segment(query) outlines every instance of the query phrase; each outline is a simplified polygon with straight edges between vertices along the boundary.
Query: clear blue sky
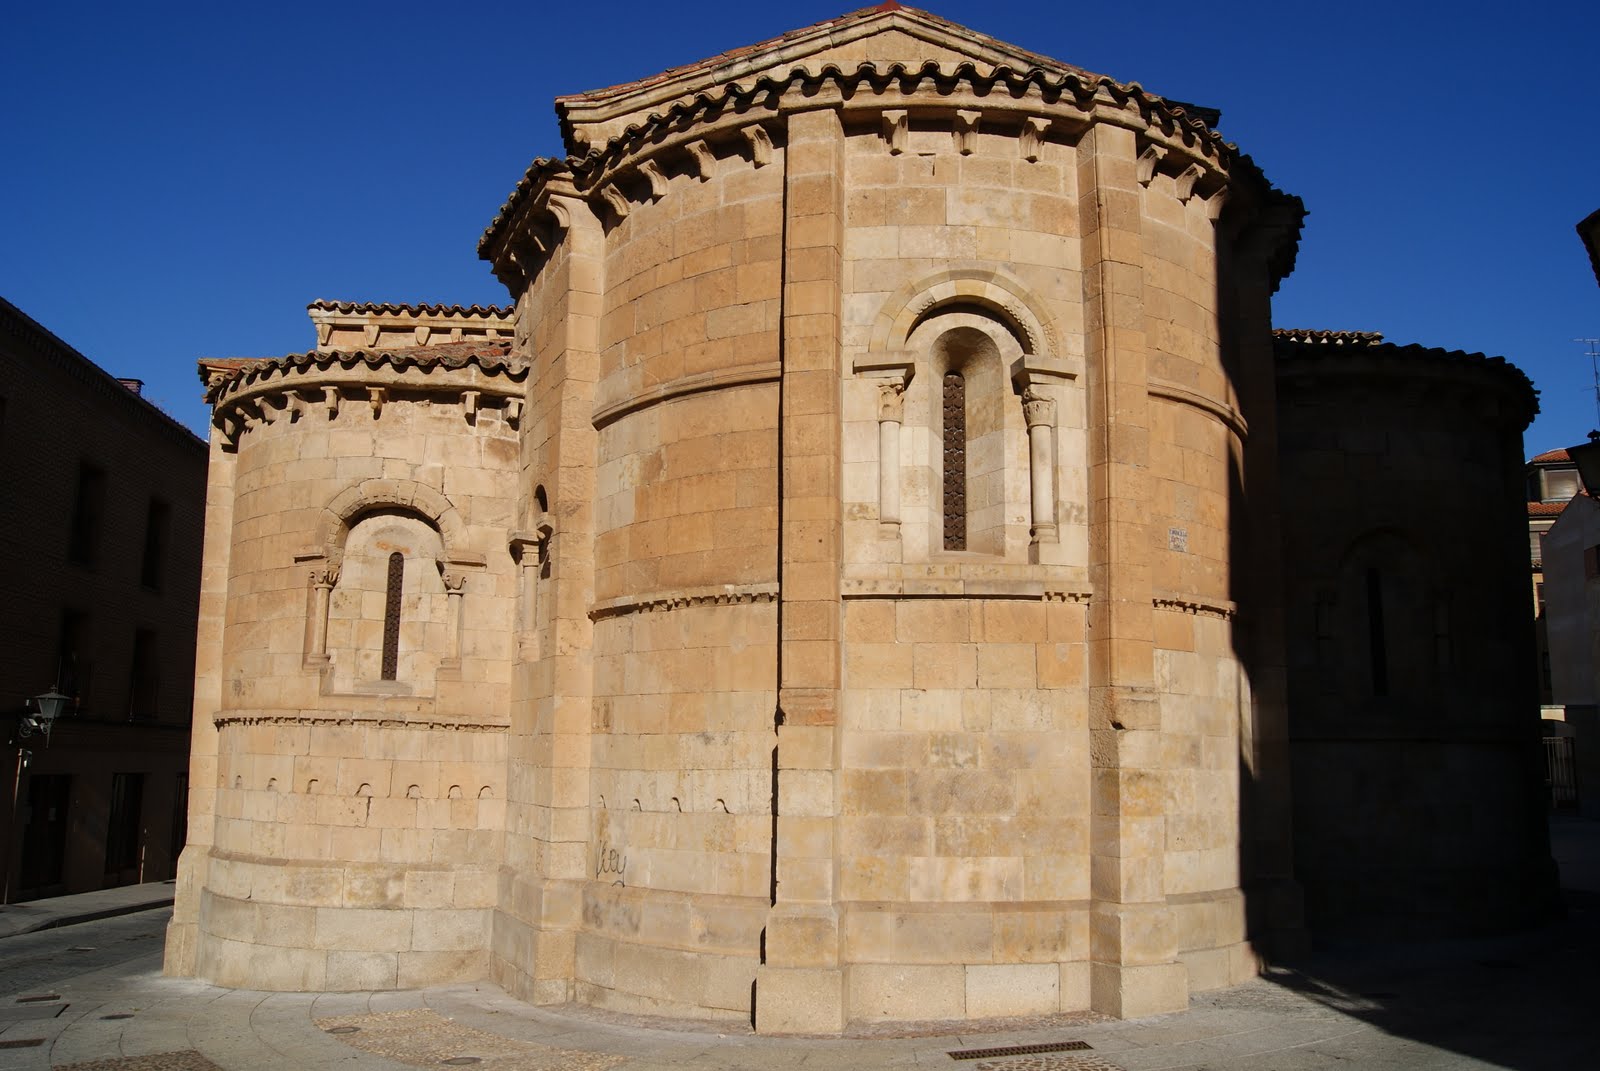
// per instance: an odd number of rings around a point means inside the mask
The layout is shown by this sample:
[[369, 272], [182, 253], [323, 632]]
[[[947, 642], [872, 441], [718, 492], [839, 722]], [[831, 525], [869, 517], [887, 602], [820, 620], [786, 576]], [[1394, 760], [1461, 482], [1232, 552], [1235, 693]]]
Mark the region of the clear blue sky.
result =
[[[195, 429], [206, 426], [193, 360], [202, 356], [270, 356], [313, 348], [308, 300], [506, 302], [507, 295], [475, 255], [476, 240], [534, 156], [560, 154], [551, 97], [632, 79], [851, 10], [845, 0], [785, 4], [607, 3], [106, 3], [11, 5], [0, 45], [0, 94], [7, 126], [0, 176], [0, 293], [114, 374], [146, 379], [148, 395]], [[1310, 210], [1296, 269], [1275, 300], [1276, 325], [1382, 331], [1389, 339], [1506, 355], [1541, 389], [1543, 414], [1527, 434], [1527, 453], [1578, 442], [1597, 423], [1588, 361], [1574, 338], [1600, 336], [1600, 291], [1573, 226], [1600, 205], [1599, 3], [1276, 2], [1083, 4], [949, 0], [929, 10], [1004, 40], [1172, 97], [1222, 109], [1221, 132], [1254, 157], [1277, 186], [1303, 197]]]

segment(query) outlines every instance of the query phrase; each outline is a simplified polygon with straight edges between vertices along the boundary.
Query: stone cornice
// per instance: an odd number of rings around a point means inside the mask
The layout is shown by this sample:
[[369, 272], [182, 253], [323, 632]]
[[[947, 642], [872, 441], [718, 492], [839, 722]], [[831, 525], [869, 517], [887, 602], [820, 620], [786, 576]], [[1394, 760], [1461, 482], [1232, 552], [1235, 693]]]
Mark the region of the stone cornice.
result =
[[509, 719], [472, 719], [457, 717], [445, 717], [430, 713], [405, 713], [378, 711], [259, 710], [217, 711], [212, 720], [217, 727], [265, 725], [344, 726], [362, 726], [367, 728], [501, 733], [509, 730]]
[[520, 419], [527, 362], [511, 354], [509, 343], [479, 344], [443, 345], [404, 350], [319, 351], [259, 361], [200, 361], [200, 372], [207, 385], [206, 399], [213, 407], [213, 421], [229, 444], [236, 444], [244, 430], [281, 419], [298, 420], [317, 410], [331, 420], [347, 405], [367, 407], [376, 420], [393, 392], [433, 396], [461, 406], [466, 422], [476, 424], [481, 409], [498, 406], [508, 424], [516, 425]]
[[[732, 154], [748, 156], [753, 167], [763, 165], [759, 141], [771, 139], [774, 130], [766, 125], [788, 110], [835, 108], [879, 127], [888, 142], [893, 130], [883, 130], [882, 114], [910, 110], [924, 116], [947, 115], [955, 135], [961, 126], [1008, 131], [1019, 139], [1019, 155], [1037, 160], [1039, 142], [1050, 136], [1073, 141], [1094, 122], [1107, 122], [1137, 130], [1160, 149], [1161, 169], [1185, 177], [1185, 185], [1208, 196], [1226, 184], [1236, 149], [1184, 109], [1145, 92], [1141, 87], [1066, 69], [986, 67], [971, 63], [941, 65], [930, 61], [917, 66], [863, 63], [848, 72], [831, 63], [814, 70], [799, 65], [780, 78], [765, 74], [747, 84], [731, 82], [681, 101], [625, 130], [582, 158], [536, 159], [479, 240], [479, 255], [507, 282], [506, 263], [513, 253], [511, 235], [530, 229], [541, 189], [554, 180], [566, 184], [616, 217], [626, 213], [632, 189], [641, 201], [659, 195], [661, 183], [650, 178], [649, 169], [704, 173], [709, 158]], [[1253, 166], [1243, 173], [1266, 184]]]
[[672, 592], [659, 592], [625, 596], [597, 602], [590, 610], [588, 616], [595, 620], [635, 613], [668, 611], [692, 607], [768, 603], [774, 602], [778, 595], [778, 586], [774, 583], [761, 584], [731, 585], [684, 589]]

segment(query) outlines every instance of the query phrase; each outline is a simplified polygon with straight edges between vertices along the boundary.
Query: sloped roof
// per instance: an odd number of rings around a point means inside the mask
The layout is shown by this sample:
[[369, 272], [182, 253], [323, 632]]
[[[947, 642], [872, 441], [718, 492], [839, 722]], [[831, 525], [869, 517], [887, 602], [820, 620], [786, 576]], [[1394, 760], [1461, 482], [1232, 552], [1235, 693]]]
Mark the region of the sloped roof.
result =
[[1527, 502], [1527, 512], [1530, 517], [1536, 517], [1559, 516], [1566, 508], [1570, 500], [1557, 502], [1531, 501]]
[[237, 383], [251, 381], [277, 370], [299, 370], [337, 365], [347, 368], [362, 364], [375, 368], [386, 365], [396, 369], [437, 367], [455, 369], [476, 365], [489, 374], [505, 373], [513, 376], [527, 371], [526, 359], [513, 354], [510, 340], [477, 340], [417, 347], [390, 349], [321, 350], [269, 358], [203, 358], [198, 361], [199, 376], [206, 385], [206, 401], [213, 405], [227, 388]]
[[1395, 372], [1410, 370], [1474, 370], [1499, 379], [1525, 404], [1526, 420], [1530, 422], [1539, 411], [1538, 392], [1524, 372], [1506, 358], [1413, 344], [1401, 345], [1385, 341], [1378, 333], [1290, 329], [1274, 329], [1273, 334], [1274, 353], [1281, 365], [1293, 362], [1356, 360], [1362, 358], [1378, 361]]
[[383, 315], [505, 317], [514, 314], [514, 307], [495, 305], [481, 306], [475, 303], [467, 308], [460, 305], [393, 303], [357, 303], [318, 299], [308, 304], [307, 309], [311, 311]]
[[[1150, 94], [1137, 83], [1123, 83], [1006, 43], [921, 10], [890, 1], [617, 86], [557, 97], [556, 106], [568, 157], [535, 159], [481, 237], [477, 251], [488, 260], [497, 235], [526, 198], [542, 183], [561, 174], [581, 181], [627, 145], [648, 144], [653, 135], [680, 119], [743, 108], [799, 84], [818, 85], [831, 80], [847, 93], [865, 84], [972, 81], [985, 93], [999, 88], [1014, 95], [1036, 86], [1046, 94], [1089, 99], [1104, 87], [1120, 100], [1133, 100], [1211, 155], [1241, 162], [1266, 185], [1258, 170], [1206, 124], [1219, 113]], [[917, 43], [916, 53], [901, 57], [873, 56], [847, 48], [862, 40], [893, 31]], [[577, 135], [584, 126], [598, 131], [592, 144]]]
[[1567, 450], [1563, 448], [1546, 451], [1537, 455], [1530, 459], [1531, 463], [1571, 462]]

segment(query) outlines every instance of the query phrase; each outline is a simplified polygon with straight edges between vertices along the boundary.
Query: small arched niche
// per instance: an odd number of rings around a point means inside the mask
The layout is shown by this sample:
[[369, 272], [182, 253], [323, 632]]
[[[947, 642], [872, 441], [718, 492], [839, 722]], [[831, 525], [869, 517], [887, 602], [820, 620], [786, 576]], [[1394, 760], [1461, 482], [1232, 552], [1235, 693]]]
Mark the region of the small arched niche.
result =
[[448, 601], [439, 566], [445, 548], [439, 530], [424, 516], [396, 507], [375, 508], [351, 519], [341, 557], [338, 581], [329, 600], [327, 646], [334, 690], [404, 694], [431, 694], [440, 662], [450, 654]]
[[921, 441], [923, 479], [913, 471], [907, 497], [911, 507], [926, 510], [927, 554], [970, 553], [998, 556], [1027, 552], [1029, 523], [1027, 441], [1020, 404], [1006, 372], [1025, 349], [1011, 322], [979, 303], [955, 303], [936, 307], [920, 317], [906, 340], [920, 370], [907, 397], [907, 421]]

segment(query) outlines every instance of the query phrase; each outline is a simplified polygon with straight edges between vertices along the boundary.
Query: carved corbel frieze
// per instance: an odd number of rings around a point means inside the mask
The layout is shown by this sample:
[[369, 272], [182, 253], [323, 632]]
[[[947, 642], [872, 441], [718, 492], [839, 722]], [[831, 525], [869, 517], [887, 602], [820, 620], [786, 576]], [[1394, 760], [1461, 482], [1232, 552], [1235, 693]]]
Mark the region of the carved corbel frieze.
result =
[[956, 148], [960, 155], [971, 155], [976, 151], [979, 128], [982, 112], [977, 110], [962, 109], [956, 111], [953, 131]]
[[650, 188], [650, 197], [653, 202], [658, 202], [665, 197], [668, 191], [668, 185], [666, 177], [655, 160], [648, 160], [640, 165], [639, 171], [648, 181]]
[[1158, 169], [1166, 155], [1166, 149], [1154, 143], [1145, 146], [1138, 156], [1137, 165], [1137, 180], [1143, 186], [1148, 187], [1153, 180]]
[[709, 181], [713, 175], [716, 159], [706, 141], [698, 140], [688, 143], [685, 147], [691, 158], [697, 179], [702, 182]]
[[1197, 164], [1191, 164], [1178, 175], [1176, 181], [1176, 196], [1182, 202], [1186, 203], [1194, 196], [1196, 184], [1205, 174], [1204, 168]]
[[622, 193], [615, 184], [608, 184], [601, 189], [601, 197], [619, 221], [627, 218], [630, 211], [630, 205], [628, 200]]
[[742, 129], [741, 132], [746, 140], [752, 165], [757, 168], [765, 166], [772, 161], [773, 145], [769, 132], [760, 124], [756, 123]]
[[1050, 120], [1043, 117], [1031, 116], [1024, 119], [1019, 138], [1019, 146], [1022, 157], [1029, 162], [1036, 162], [1042, 157], [1045, 138], [1050, 129]]
[[882, 113], [882, 136], [892, 156], [902, 154], [907, 148], [909, 129], [908, 113], [904, 110], [887, 110]]

